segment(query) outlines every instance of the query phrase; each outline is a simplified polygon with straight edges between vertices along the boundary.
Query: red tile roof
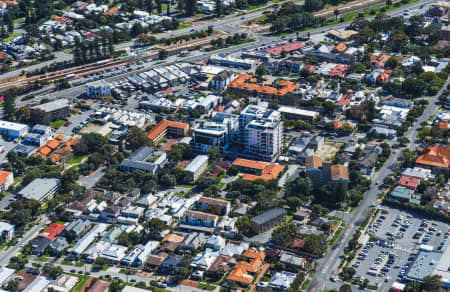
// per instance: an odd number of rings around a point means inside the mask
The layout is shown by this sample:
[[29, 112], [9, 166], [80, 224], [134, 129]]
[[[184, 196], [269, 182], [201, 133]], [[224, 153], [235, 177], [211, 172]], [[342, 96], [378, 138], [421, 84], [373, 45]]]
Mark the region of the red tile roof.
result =
[[107, 11], [103, 14], [105, 15], [113, 15], [117, 13], [118, 13], [119, 9], [116, 7], [112, 7], [114, 8], [111, 8]]
[[235, 166], [249, 168], [259, 170], [263, 170], [267, 167], [268, 163], [260, 161], [249, 160], [247, 159], [237, 158], [232, 164]]
[[165, 129], [169, 127], [176, 128], [186, 129], [189, 125], [185, 123], [178, 122], [166, 120], [163, 120], [160, 122], [145, 135], [150, 139], [153, 140], [161, 134]]
[[6, 181], [8, 177], [8, 176], [12, 175], [12, 172], [0, 170], [0, 185], [3, 185]]
[[346, 65], [337, 64], [328, 74], [328, 76], [333, 76], [344, 77], [350, 66]]
[[51, 223], [45, 230], [43, 233], [39, 234], [40, 237], [44, 237], [49, 239], [53, 241], [54, 240], [55, 240], [57, 235], [58, 235], [63, 231], [66, 226], [66, 225], [54, 223]]
[[420, 182], [420, 179], [415, 177], [406, 176], [402, 176], [398, 182], [399, 185], [411, 189], [416, 189]]
[[417, 158], [416, 163], [419, 164], [435, 167], [449, 168], [450, 164], [450, 147], [442, 146], [437, 145], [439, 146], [431, 147], [427, 147], [423, 150], [421, 155]]
[[279, 55], [283, 52], [281, 51], [291, 52], [299, 49], [305, 46], [305, 44], [300, 42], [293, 42], [295, 43], [290, 43], [274, 47], [275, 48], [266, 49], [265, 51], [271, 54], [275, 55]]
[[334, 49], [339, 52], [344, 52], [347, 48], [347, 46], [342, 42], [341, 42], [335, 46]]
[[257, 251], [252, 249], [248, 249], [243, 255], [251, 259], [250, 263], [245, 261], [240, 261], [229, 275], [227, 279], [233, 281], [241, 283], [248, 285], [252, 283], [254, 278], [251, 274], [257, 272], [260, 266], [263, 262], [266, 254], [262, 251]]
[[252, 75], [245, 74], [241, 74], [232, 81], [228, 86], [228, 88], [232, 89], [234, 88], [262, 94], [267, 94], [281, 96], [285, 95], [286, 93], [293, 92], [299, 88], [299, 85], [287, 80], [280, 81], [278, 84], [281, 87], [278, 89], [271, 86], [256, 84], [256, 80], [254, 79]]
[[251, 174], [244, 174], [241, 179], [253, 181], [260, 179], [267, 181], [272, 179], [276, 179], [283, 170], [284, 170], [285, 166], [280, 164], [272, 163], [266, 167], [261, 175], [259, 176]]

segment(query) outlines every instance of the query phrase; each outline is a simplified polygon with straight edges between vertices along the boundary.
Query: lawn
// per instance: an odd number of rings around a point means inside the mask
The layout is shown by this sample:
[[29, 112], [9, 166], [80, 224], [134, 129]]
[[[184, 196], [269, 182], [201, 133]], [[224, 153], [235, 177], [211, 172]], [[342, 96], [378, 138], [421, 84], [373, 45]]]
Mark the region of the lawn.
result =
[[24, 22], [24, 18], [18, 18], [14, 20], [13, 21], [14, 25], [15, 24], [19, 23]]
[[44, 257], [36, 257], [35, 260], [41, 262], [47, 262], [48, 260], [48, 258]]
[[71, 165], [74, 164], [80, 164], [83, 159], [89, 156], [87, 155], [89, 154], [85, 154], [83, 155], [78, 155], [74, 156], [74, 158], [67, 162], [67, 163]]
[[194, 26], [193, 25], [192, 23], [183, 21], [184, 20], [180, 20], [178, 21], [179, 25], [177, 29], [177, 30], [184, 29], [190, 27]]
[[217, 185], [218, 189], [221, 190], [222, 190], [222, 189], [225, 185], [225, 183], [219, 182]]
[[84, 286], [89, 278], [89, 276], [88, 276], [82, 275], [84, 276], [79, 276], [80, 280], [81, 279], [79, 283], [78, 281], [78, 284], [74, 287], [72, 291], [81, 291]]
[[8, 37], [2, 40], [5, 42], [8, 42], [12, 40], [20, 35], [20, 33], [15, 32], [13, 33]]
[[59, 128], [63, 126], [67, 121], [65, 120], [55, 120], [54, 122], [50, 123], [50, 126], [55, 128]]
[[212, 291], [216, 288], [216, 286], [204, 283], [199, 283], [198, 288], [203, 290]]
[[329, 245], [334, 245], [338, 238], [342, 232], [344, 228], [343, 226], [340, 226], [336, 232], [334, 234], [332, 238], [329, 243]]
[[303, 286], [302, 284], [301, 290], [306, 290], [308, 287], [311, 281], [310, 279], [306, 279], [303, 283]]

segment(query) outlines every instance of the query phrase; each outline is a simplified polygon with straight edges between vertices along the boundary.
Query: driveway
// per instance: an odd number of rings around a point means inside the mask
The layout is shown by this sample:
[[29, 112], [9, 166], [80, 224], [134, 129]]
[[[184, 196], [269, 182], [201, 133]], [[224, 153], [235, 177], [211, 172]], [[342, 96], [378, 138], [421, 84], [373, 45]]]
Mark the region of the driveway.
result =
[[90, 188], [94, 186], [106, 172], [106, 166], [103, 166], [99, 168], [94, 172], [87, 176], [80, 177], [77, 182], [81, 185], [87, 187], [85, 188]]

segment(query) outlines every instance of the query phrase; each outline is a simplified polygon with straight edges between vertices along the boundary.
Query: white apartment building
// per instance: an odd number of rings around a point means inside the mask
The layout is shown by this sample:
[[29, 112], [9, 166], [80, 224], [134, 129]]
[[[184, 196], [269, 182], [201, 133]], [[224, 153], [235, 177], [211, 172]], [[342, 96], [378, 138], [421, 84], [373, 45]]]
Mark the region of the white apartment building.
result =
[[232, 144], [236, 137], [238, 129], [238, 116], [236, 115], [218, 112], [214, 112], [212, 116], [212, 121], [197, 123], [194, 127], [194, 133], [192, 143], [194, 152], [203, 154], [208, 153], [210, 148], [214, 146], [220, 147], [222, 150]]
[[244, 109], [239, 117], [239, 142], [244, 148], [246, 155], [256, 159], [268, 161], [273, 161], [280, 155], [282, 144], [282, 135], [283, 129], [280, 112], [269, 109], [265, 106], [257, 105], [249, 105]]

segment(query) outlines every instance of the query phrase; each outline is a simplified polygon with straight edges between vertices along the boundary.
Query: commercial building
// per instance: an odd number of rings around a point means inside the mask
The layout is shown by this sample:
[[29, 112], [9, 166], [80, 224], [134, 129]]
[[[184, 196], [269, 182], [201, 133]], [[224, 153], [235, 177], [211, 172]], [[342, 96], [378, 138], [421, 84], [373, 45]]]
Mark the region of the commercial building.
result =
[[14, 176], [12, 172], [0, 170], [0, 192], [3, 192], [7, 190], [11, 185], [14, 181]]
[[32, 109], [42, 110], [45, 114], [45, 118], [51, 121], [58, 119], [64, 119], [70, 116], [69, 104], [69, 100], [67, 99], [60, 99], [38, 105], [32, 107]]
[[167, 120], [162, 120], [145, 135], [149, 138], [155, 146], [164, 138], [167, 137], [175, 138], [182, 137], [186, 136], [186, 135], [189, 130], [189, 124], [178, 122], [171, 121]]
[[283, 209], [279, 208], [274, 208], [263, 213], [251, 219], [250, 224], [251, 222], [251, 228], [253, 232], [257, 233], [261, 233], [266, 231], [286, 221], [286, 219], [287, 211]]
[[415, 280], [423, 282], [424, 277], [429, 276], [437, 275], [441, 276], [441, 280], [444, 288], [450, 288], [450, 272], [449, 268], [450, 264], [450, 241], [446, 241], [441, 251], [432, 251], [420, 250], [408, 271], [406, 277], [409, 281]]
[[278, 108], [278, 110], [285, 118], [290, 119], [299, 120], [303, 120], [311, 122], [315, 121], [319, 116], [318, 112], [300, 109], [293, 107], [286, 106], [282, 106]]
[[5, 267], [1, 267], [0, 270], [0, 286], [4, 286], [5, 285], [13, 278], [15, 274], [15, 270], [10, 268]]
[[85, 88], [85, 91], [88, 97], [93, 97], [110, 96], [111, 94], [111, 86], [109, 83], [100, 80], [87, 84]]
[[186, 181], [194, 181], [198, 179], [203, 172], [207, 169], [208, 165], [208, 156], [206, 155], [198, 155], [186, 166], [184, 170], [186, 171]]
[[251, 59], [245, 59], [233, 57], [232, 55], [225, 53], [217, 53], [219, 54], [214, 54], [210, 56], [209, 61], [211, 64], [215, 64], [223, 66], [239, 68], [247, 69], [251, 69], [256, 63], [256, 61]]
[[130, 171], [138, 169], [140, 170], [152, 172], [154, 174], [158, 172], [167, 162], [167, 154], [162, 151], [154, 151], [151, 147], [143, 146], [138, 149], [129, 157], [123, 160], [120, 165], [120, 169], [127, 171]]
[[58, 189], [61, 183], [61, 179], [49, 178], [39, 178], [35, 179], [17, 193], [20, 197], [27, 199], [33, 199], [42, 202], [46, 199], [52, 196]]
[[10, 122], [6, 121], [1, 121], [0, 119], [0, 133], [2, 134], [6, 134], [9, 138], [13, 139], [18, 138], [25, 136], [28, 132], [28, 126], [24, 124]]

